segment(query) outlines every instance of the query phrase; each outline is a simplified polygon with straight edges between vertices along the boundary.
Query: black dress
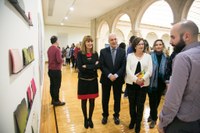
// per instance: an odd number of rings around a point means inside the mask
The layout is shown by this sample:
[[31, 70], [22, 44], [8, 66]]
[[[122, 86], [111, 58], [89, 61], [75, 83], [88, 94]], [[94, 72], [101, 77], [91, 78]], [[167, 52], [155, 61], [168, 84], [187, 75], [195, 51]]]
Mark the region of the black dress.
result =
[[[98, 81], [97, 76], [98, 78], [97, 72], [98, 67], [99, 69], [99, 62], [98, 64], [94, 64], [98, 61], [98, 54], [96, 53], [90, 53], [84, 54], [80, 51], [77, 56], [77, 64], [79, 72], [78, 73], [78, 99], [92, 99], [98, 97]], [[86, 65], [86, 68], [81, 67], [84, 65]]]

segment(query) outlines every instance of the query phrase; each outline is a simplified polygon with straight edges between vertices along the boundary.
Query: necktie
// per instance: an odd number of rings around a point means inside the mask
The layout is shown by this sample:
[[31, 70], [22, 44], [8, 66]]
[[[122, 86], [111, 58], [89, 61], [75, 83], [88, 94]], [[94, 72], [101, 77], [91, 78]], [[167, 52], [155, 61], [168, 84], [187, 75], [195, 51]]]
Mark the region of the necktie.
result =
[[116, 49], [113, 48], [111, 51], [113, 64], [113, 66], [115, 62], [116, 52], [115, 54], [116, 50]]

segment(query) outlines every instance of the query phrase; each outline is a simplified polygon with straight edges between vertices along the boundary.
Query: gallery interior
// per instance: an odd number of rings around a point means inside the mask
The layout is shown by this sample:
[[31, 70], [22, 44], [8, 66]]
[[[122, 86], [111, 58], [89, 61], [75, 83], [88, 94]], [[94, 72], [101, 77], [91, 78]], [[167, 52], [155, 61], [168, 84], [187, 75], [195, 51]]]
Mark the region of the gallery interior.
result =
[[[182, 20], [192, 20], [200, 27], [200, 0], [112, 0], [56, 0], [0, 0], [0, 23], [1, 47], [0, 58], [2, 62], [0, 72], [1, 73], [0, 80], [1, 87], [0, 100], [1, 109], [0, 114], [0, 133], [55, 133], [59, 131], [61, 133], [95, 133], [99, 132], [112, 133], [130, 133], [135, 131], [128, 129], [129, 117], [128, 99], [122, 98], [121, 105], [121, 125], [114, 125], [112, 118], [109, 118], [109, 123], [105, 126], [101, 124], [102, 115], [101, 94], [101, 85], [99, 82], [99, 96], [96, 101], [94, 116], [94, 129], [85, 129], [83, 125], [83, 119], [80, 102], [77, 98], [77, 71], [73, 69], [70, 65], [62, 67], [62, 82], [60, 94], [61, 99], [66, 102], [65, 106], [54, 108], [51, 104], [51, 100], [49, 92], [49, 81], [47, 64], [48, 60], [47, 55], [47, 51], [50, 46], [50, 36], [55, 35], [59, 38], [60, 48], [65, 48], [74, 44], [80, 43], [85, 35], [91, 35], [94, 41], [94, 48], [99, 53], [108, 43], [108, 34], [115, 33], [118, 38], [118, 43], [124, 42], [128, 48], [129, 38], [133, 35], [146, 39], [151, 47], [156, 39], [162, 39], [165, 44], [165, 50], [171, 54], [174, 48], [169, 44], [170, 38], [170, 30], [172, 25]], [[149, 111], [148, 102], [145, 105], [144, 117], [142, 123], [141, 133], [157, 133], [157, 128], [150, 129], [147, 120]], [[113, 106], [113, 96], [110, 99], [111, 113]], [[159, 111], [163, 108], [161, 104]], [[163, 95], [162, 103], [165, 100]], [[73, 6], [74, 10], [69, 8]], [[57, 117], [55, 119], [55, 112]], [[100, 71], [97, 73], [100, 75]]]

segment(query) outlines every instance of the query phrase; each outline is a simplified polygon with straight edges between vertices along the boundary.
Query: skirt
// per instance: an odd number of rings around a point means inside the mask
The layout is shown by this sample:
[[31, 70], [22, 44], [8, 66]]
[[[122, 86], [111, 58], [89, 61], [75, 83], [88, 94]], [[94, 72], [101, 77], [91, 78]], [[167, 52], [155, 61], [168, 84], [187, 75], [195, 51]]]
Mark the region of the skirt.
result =
[[83, 99], [81, 100], [88, 99], [93, 99], [97, 97], [98, 97], [98, 82], [97, 78], [95, 79], [90, 81], [79, 79], [78, 82], [78, 99]]

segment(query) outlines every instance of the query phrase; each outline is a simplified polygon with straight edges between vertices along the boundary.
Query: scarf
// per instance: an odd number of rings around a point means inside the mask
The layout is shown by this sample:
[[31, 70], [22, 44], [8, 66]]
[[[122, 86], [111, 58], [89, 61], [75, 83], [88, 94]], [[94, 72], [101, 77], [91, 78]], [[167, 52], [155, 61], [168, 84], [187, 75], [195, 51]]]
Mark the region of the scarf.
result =
[[160, 66], [159, 66], [156, 54], [157, 53], [153, 52], [151, 54], [153, 66], [153, 70], [152, 75], [150, 79], [150, 84], [149, 91], [155, 90], [159, 89], [157, 88], [158, 86], [158, 77], [160, 77], [163, 81], [164, 79], [166, 67], [166, 57], [162, 52], [161, 59]]

